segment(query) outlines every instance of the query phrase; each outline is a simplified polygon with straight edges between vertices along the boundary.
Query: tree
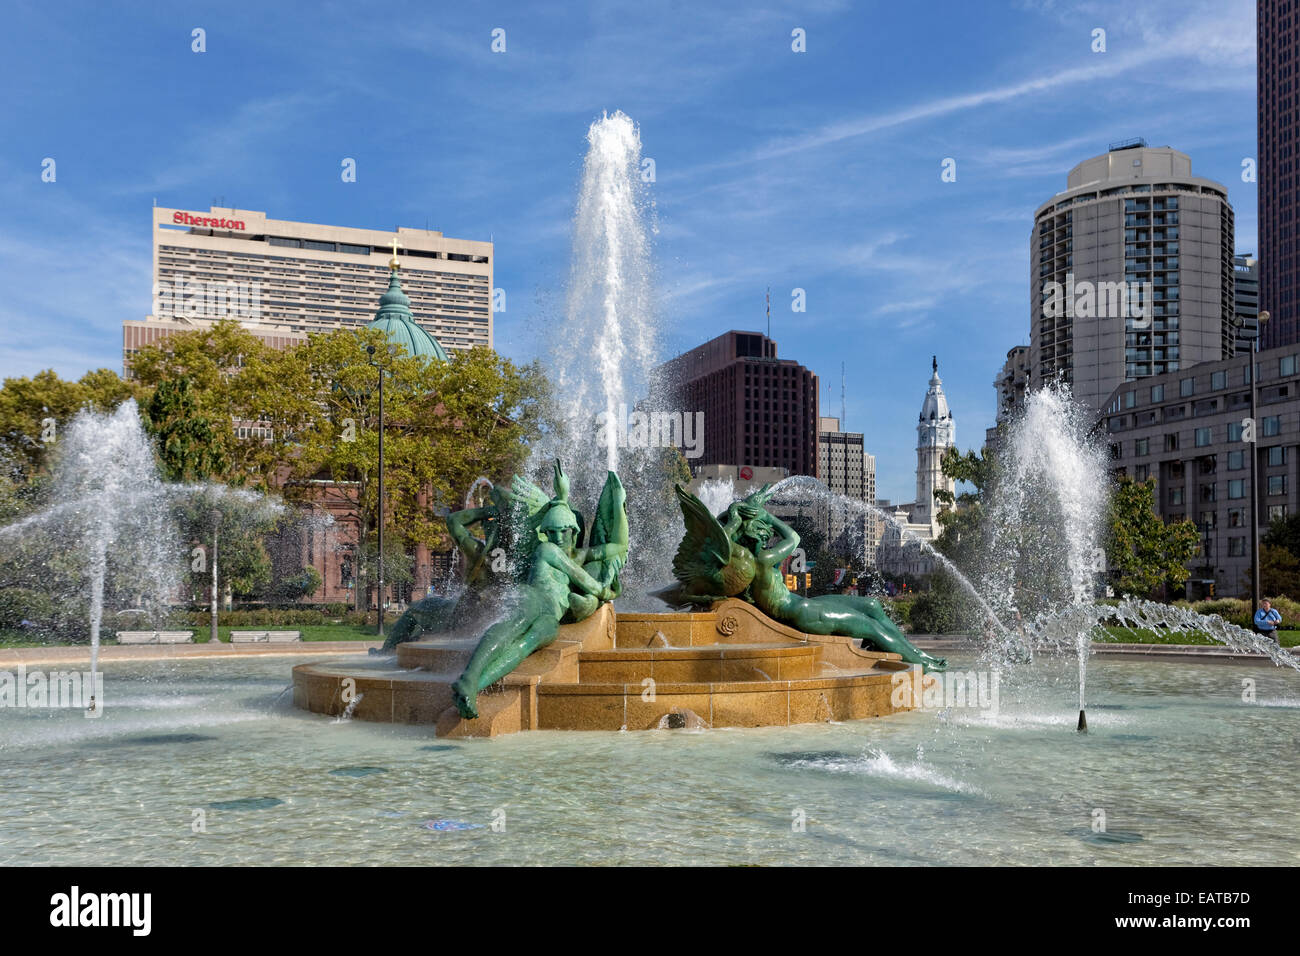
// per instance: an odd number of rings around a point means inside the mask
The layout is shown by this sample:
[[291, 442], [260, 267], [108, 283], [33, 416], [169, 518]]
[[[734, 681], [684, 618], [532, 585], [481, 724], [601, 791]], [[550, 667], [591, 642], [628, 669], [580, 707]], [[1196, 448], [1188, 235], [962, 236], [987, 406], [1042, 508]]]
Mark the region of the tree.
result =
[[[254, 396], [247, 368], [274, 351], [236, 321], [227, 319], [205, 328], [173, 334], [136, 352], [131, 359], [131, 371], [140, 386], [152, 390], [184, 380], [190, 382], [183, 409], [175, 404], [180, 397], [164, 396], [164, 407], [174, 414], [164, 422], [172, 432], [207, 429], [211, 446], [210, 466], [219, 466], [209, 476], [224, 483], [266, 490], [275, 485], [274, 459], [284, 451], [285, 435], [262, 426], [260, 396]], [[280, 402], [294, 401], [299, 382], [290, 379], [282, 383]], [[253, 428], [240, 439], [235, 427]], [[182, 411], [186, 419], [201, 419], [192, 424], [179, 417]]]
[[1300, 514], [1296, 514], [1274, 520], [1270, 525], [1268, 531], [1262, 540], [1262, 544], [1278, 547], [1288, 552], [1295, 558], [1300, 559]]
[[1289, 597], [1300, 595], [1300, 559], [1286, 549], [1277, 545], [1261, 542], [1260, 549], [1260, 578], [1261, 596], [1285, 596]]
[[0, 455], [13, 478], [21, 483], [46, 470], [48, 454], [61, 432], [83, 407], [110, 413], [128, 398], [143, 398], [149, 392], [137, 383], [125, 381], [110, 369], [101, 369], [88, 372], [75, 382], [64, 380], [51, 370], [45, 370], [30, 378], [8, 378], [0, 386]]
[[942, 530], [935, 547], [967, 573], [974, 571], [982, 555], [986, 553], [989, 535], [986, 522], [985, 495], [996, 483], [1001, 474], [998, 460], [991, 450], [982, 456], [972, 450], [962, 454], [954, 447], [947, 449], [941, 461], [943, 474], [958, 483], [971, 486], [972, 490], [956, 494], [942, 490], [935, 492], [937, 502], [949, 506], [938, 515]]
[[1179, 586], [1190, 576], [1185, 564], [1195, 556], [1199, 540], [1196, 525], [1189, 521], [1164, 523], [1154, 510], [1155, 478], [1149, 478], [1141, 483], [1124, 476], [1112, 492], [1106, 530], [1106, 551], [1108, 566], [1114, 578], [1116, 591], [1146, 597], [1165, 581]]
[[221, 440], [208, 417], [200, 412], [192, 378], [188, 374], [160, 381], [145, 408], [146, 429], [155, 440], [162, 472], [166, 480], [188, 482], [204, 480], [223, 473], [227, 467]]

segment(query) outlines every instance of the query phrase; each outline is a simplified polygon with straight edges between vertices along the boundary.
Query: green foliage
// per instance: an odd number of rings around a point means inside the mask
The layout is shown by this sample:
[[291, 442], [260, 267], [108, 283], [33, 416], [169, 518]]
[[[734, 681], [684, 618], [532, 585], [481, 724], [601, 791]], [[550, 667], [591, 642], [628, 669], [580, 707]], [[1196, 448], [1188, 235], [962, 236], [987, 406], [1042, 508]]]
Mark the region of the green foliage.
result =
[[[142, 398], [148, 392], [138, 384], [124, 381], [112, 370], [100, 369], [88, 372], [75, 382], [63, 380], [50, 369], [29, 378], [7, 378], [0, 387], [0, 464], [5, 465], [10, 477], [21, 484], [47, 469], [49, 452], [57, 442], [57, 437], [82, 408], [91, 408], [98, 411], [112, 411], [130, 397]], [[47, 427], [52, 420], [53, 430]]]
[[187, 482], [201, 481], [225, 474], [226, 464], [223, 443], [208, 417], [201, 412], [193, 380], [188, 374], [160, 381], [145, 408], [146, 429], [155, 441], [161, 470], [165, 480]]
[[1300, 595], [1300, 560], [1292, 552], [1281, 546], [1260, 542], [1260, 578], [1261, 596], [1282, 595]]
[[1145, 598], [1166, 581], [1177, 586], [1190, 576], [1185, 564], [1195, 556], [1199, 540], [1196, 525], [1189, 521], [1164, 523], [1154, 511], [1155, 481], [1152, 477], [1140, 483], [1124, 476], [1112, 491], [1106, 530], [1106, 554], [1117, 592]]
[[1260, 543], [1284, 549], [1296, 558], [1300, 560], [1300, 514], [1295, 514], [1276, 520], [1269, 526], [1268, 531], [1262, 539]]
[[941, 464], [944, 475], [974, 488], [957, 494], [941, 490], [935, 493], [936, 500], [947, 507], [938, 515], [942, 530], [935, 547], [968, 574], [975, 570], [980, 556], [986, 552], [988, 535], [984, 497], [995, 485], [1001, 474], [999, 462], [992, 451], [983, 456], [972, 450], [962, 454], [954, 446], [945, 452]]
[[914, 633], [943, 634], [969, 632], [978, 624], [978, 616], [968, 595], [949, 573], [939, 570], [930, 576], [930, 589], [917, 595], [913, 601], [908, 616], [908, 622]]

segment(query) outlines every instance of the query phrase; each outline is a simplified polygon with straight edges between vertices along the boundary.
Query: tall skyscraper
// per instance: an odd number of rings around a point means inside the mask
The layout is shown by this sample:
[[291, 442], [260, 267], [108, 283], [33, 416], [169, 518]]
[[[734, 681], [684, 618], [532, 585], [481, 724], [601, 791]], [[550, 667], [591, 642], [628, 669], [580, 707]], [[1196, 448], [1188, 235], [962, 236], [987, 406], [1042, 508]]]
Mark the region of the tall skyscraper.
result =
[[689, 414], [704, 412], [704, 438], [702, 456], [691, 461], [692, 468], [711, 464], [785, 468], [791, 474], [818, 476], [818, 442], [819, 376], [793, 360], [777, 358], [777, 343], [758, 332], [729, 331], [664, 363], [653, 371], [653, 403], [658, 407]]
[[1031, 243], [1031, 285], [1030, 387], [1037, 389], [1059, 376], [1071, 384], [1075, 398], [1101, 413], [1108, 396], [1122, 383], [1228, 357], [1233, 350], [1233, 215], [1224, 185], [1192, 176], [1190, 157], [1169, 147], [1149, 148], [1140, 140], [1113, 145], [1107, 153], [1085, 160], [1069, 172], [1066, 189], [1037, 208]]
[[269, 219], [263, 212], [212, 207], [206, 214], [155, 206], [152, 216], [154, 300], [153, 313], [143, 321], [127, 320], [123, 329], [124, 365], [137, 349], [177, 331], [199, 328], [230, 317], [270, 344], [280, 347], [304, 340], [307, 333], [366, 324], [373, 316], [374, 303], [387, 290], [394, 238], [402, 265], [403, 286], [411, 301], [417, 323], [449, 350], [493, 345], [492, 243], [444, 237], [440, 232], [401, 227], [397, 233]]
[[1263, 331], [1259, 347], [1268, 349], [1300, 342], [1300, 259], [1297, 254], [1297, 228], [1300, 224], [1300, 184], [1294, 151], [1300, 134], [1300, 96], [1296, 90], [1295, 70], [1300, 59], [1300, 15], [1293, 0], [1259, 0], [1257, 7], [1258, 194], [1259, 287], [1261, 307], [1272, 315]]
[[1259, 333], [1258, 323], [1259, 303], [1259, 260], [1250, 254], [1234, 256], [1234, 300], [1235, 326], [1237, 330], [1235, 341], [1235, 354], [1245, 354], [1251, 352], [1252, 344]]
[[[864, 505], [872, 505], [875, 499], [875, 458], [864, 451], [864, 433], [843, 431], [840, 418], [820, 417], [819, 422], [818, 451], [818, 469], [821, 481], [830, 491]], [[822, 501], [819, 505], [819, 524], [828, 541], [842, 553], [861, 554], [865, 566], [874, 565], [876, 536], [874, 511]]]
[[916, 473], [917, 495], [910, 518], [910, 524], [930, 527], [932, 537], [937, 537], [941, 530], [938, 520], [940, 505], [934, 499], [935, 491], [953, 492], [955, 485], [954, 481], [942, 473], [942, 459], [947, 450], [955, 445], [955, 423], [938, 375], [937, 357], [932, 360], [932, 372], [918, 421], [917, 469]]

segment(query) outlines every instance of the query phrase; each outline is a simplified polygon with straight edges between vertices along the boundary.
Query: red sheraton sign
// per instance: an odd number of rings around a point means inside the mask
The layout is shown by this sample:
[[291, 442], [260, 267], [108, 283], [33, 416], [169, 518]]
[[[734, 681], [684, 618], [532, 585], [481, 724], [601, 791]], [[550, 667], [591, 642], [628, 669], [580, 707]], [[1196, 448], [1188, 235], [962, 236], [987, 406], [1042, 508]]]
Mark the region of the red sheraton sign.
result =
[[186, 212], [176, 211], [173, 216], [173, 223], [186, 225], [237, 230], [245, 230], [245, 222], [241, 220], [195, 216]]

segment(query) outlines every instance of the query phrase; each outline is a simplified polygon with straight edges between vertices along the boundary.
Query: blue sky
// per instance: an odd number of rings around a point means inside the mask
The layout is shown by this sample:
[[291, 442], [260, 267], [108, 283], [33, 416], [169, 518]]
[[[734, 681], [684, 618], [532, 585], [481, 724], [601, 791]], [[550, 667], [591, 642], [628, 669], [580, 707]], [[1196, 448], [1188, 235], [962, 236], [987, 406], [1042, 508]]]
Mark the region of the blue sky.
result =
[[[764, 290], [772, 287], [773, 330], [783, 356], [799, 360], [821, 375], [823, 414], [839, 415], [841, 362], [847, 365], [847, 424], [877, 457], [879, 496], [912, 500], [916, 419], [936, 352], [962, 447], [978, 447], [995, 411], [992, 381], [1010, 346], [1028, 341], [1028, 258], [1033, 209], [1063, 187], [1070, 166], [1136, 135], [1190, 153], [1195, 174], [1224, 182], [1236, 211], [1237, 251], [1256, 251], [1256, 186], [1241, 180], [1242, 159], [1255, 156], [1254, 4], [1248, 0], [1123, 2], [755, 3], [463, 3], [7, 4], [0, 39], [0, 336], [0, 376], [121, 367], [121, 323], [150, 311], [150, 205], [205, 209], [217, 198], [279, 218], [388, 229], [400, 224], [496, 242], [495, 284], [507, 291], [507, 312], [495, 316], [497, 349], [519, 360], [539, 354], [538, 331], [557, 314], [567, 271], [571, 222], [587, 127], [605, 111], [623, 110], [639, 124], [645, 155], [655, 159], [656, 281], [666, 357], [731, 328], [762, 328]], [[357, 159], [357, 183], [340, 181], [341, 158]], [[191, 52], [192, 28], [206, 29], [207, 53]], [[45, 156], [57, 161], [57, 182], [40, 180]], [[956, 159], [957, 182], [941, 182], [941, 162]], [[789, 309], [794, 288], [806, 290], [807, 312]], [[490, 51], [494, 28], [506, 30], [506, 53]], [[806, 53], [791, 51], [793, 29], [806, 30]], [[1106, 30], [1106, 52], [1091, 50], [1095, 28]]]

